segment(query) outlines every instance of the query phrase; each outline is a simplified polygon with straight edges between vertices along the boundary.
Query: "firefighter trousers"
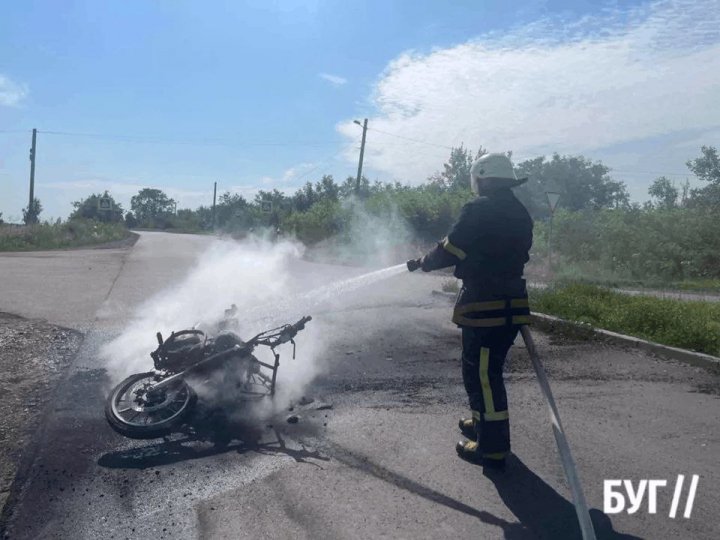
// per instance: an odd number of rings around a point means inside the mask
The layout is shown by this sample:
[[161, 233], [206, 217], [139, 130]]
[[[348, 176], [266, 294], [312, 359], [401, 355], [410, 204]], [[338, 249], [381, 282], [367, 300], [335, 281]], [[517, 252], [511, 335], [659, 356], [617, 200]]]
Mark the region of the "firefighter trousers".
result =
[[510, 441], [507, 397], [503, 377], [503, 369], [506, 356], [516, 337], [519, 330], [518, 325], [487, 328], [462, 327], [462, 375], [477, 433], [478, 450], [482, 452], [483, 457], [490, 459], [503, 459], [510, 450]]

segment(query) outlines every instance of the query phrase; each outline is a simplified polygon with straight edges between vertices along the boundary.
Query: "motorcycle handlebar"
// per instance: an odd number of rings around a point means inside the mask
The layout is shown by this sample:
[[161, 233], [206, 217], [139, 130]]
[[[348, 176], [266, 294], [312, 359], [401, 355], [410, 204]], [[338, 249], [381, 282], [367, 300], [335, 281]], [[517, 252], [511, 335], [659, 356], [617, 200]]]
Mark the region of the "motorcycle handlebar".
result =
[[311, 316], [305, 316], [296, 323], [288, 326], [286, 330], [280, 338], [280, 343], [288, 341], [295, 337], [298, 332], [304, 329], [306, 323], [313, 319]]
[[[312, 316], [305, 316], [296, 323], [291, 325], [286, 325], [280, 328], [267, 332], [259, 334], [247, 343], [258, 344], [262, 344], [274, 347], [292, 340], [298, 332], [304, 329], [306, 323], [312, 320]], [[271, 332], [273, 334], [268, 335]]]
[[302, 318], [298, 321], [298, 322], [291, 326], [295, 332], [296, 333], [299, 331], [304, 329], [306, 323], [312, 320], [312, 316], [306, 316]]

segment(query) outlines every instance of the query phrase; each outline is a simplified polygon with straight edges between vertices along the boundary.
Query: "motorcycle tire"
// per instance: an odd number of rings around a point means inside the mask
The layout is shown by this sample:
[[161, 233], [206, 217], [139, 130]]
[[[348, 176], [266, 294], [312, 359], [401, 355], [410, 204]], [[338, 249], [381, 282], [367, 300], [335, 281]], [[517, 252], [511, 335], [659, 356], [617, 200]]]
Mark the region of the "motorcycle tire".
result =
[[136, 388], [153, 379], [155, 372], [148, 372], [131, 375], [112, 389], [105, 402], [105, 416], [112, 429], [126, 437], [136, 439], [147, 439], [158, 438], [172, 433], [175, 428], [182, 424], [196, 402], [196, 395], [188, 384], [181, 380], [166, 391], [162, 402], [150, 405], [141, 405], [132, 399]]

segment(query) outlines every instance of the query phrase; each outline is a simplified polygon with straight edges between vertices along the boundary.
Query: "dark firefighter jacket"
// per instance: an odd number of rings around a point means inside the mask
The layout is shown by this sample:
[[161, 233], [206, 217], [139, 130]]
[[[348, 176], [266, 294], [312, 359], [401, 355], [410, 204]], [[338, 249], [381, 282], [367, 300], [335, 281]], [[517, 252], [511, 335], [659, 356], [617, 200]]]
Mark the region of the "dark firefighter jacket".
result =
[[425, 272], [455, 265], [454, 275], [463, 281], [463, 287], [458, 296], [452, 320], [460, 326], [484, 328], [528, 323], [529, 310], [525, 281], [522, 277], [525, 263], [529, 260], [529, 253], [532, 243], [532, 221], [526, 209], [509, 188], [502, 188], [476, 198], [463, 207], [459, 219], [446, 238], [421, 259], [421, 267]]

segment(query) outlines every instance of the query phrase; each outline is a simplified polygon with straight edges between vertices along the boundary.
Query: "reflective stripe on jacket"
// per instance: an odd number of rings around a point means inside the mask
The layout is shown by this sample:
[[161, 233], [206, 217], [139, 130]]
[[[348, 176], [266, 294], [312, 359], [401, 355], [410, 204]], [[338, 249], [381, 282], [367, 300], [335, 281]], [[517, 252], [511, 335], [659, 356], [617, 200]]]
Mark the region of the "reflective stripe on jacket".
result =
[[466, 204], [462, 209], [458, 220], [446, 238], [421, 260], [421, 267], [425, 272], [455, 265], [454, 275], [463, 281], [463, 289], [459, 295], [453, 318], [454, 323], [462, 326], [483, 327], [502, 326], [506, 324], [526, 324], [529, 314], [525, 282], [522, 277], [532, 243], [532, 220], [525, 208], [509, 188], [493, 191]]

